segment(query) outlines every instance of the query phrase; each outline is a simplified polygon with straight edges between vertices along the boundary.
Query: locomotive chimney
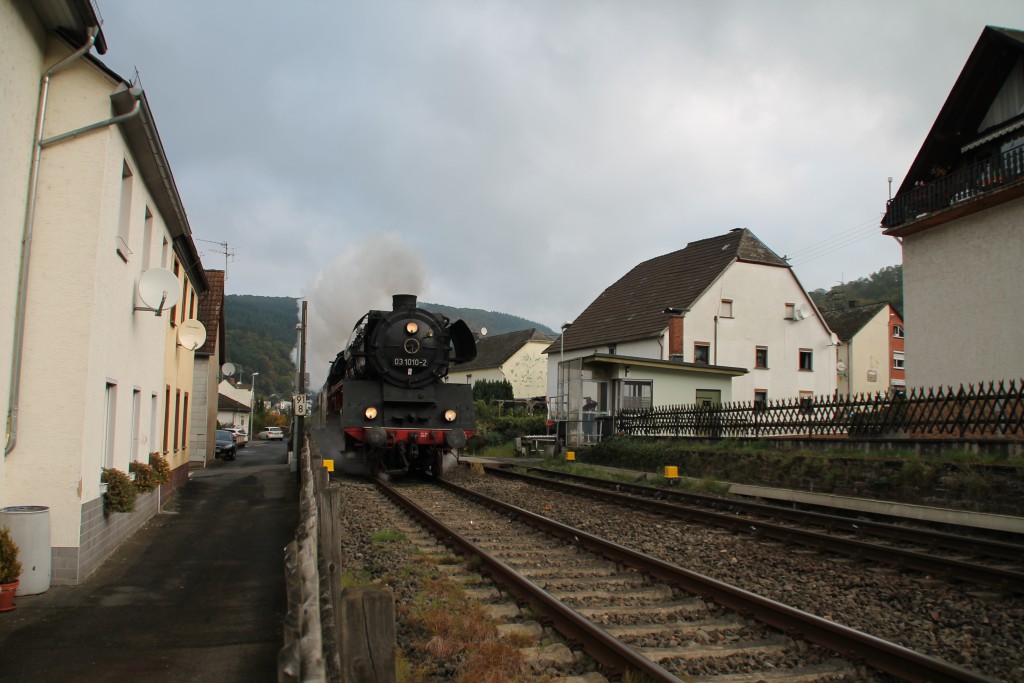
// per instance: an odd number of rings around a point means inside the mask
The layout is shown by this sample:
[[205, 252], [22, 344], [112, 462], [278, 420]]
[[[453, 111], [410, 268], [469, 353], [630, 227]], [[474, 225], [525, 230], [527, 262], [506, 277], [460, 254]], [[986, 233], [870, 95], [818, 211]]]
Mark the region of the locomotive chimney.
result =
[[417, 296], [410, 294], [395, 294], [393, 297], [393, 310], [395, 311], [415, 308], [417, 304]]

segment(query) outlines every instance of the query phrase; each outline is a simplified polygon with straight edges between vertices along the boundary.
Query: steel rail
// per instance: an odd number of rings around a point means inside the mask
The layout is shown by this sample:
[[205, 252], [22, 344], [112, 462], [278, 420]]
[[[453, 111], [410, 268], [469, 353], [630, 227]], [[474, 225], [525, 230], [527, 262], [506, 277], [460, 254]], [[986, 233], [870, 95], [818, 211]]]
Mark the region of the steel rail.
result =
[[859, 662], [907, 681], [934, 683], [998, 683], [997, 680], [816, 616], [634, 550], [477, 492], [443, 480], [434, 480], [438, 485], [509, 515], [514, 519], [578, 545], [590, 551], [639, 570], [685, 591], [703, 596], [743, 615], [750, 616], [791, 636], [800, 637], [833, 651], [850, 660]]
[[664, 683], [678, 683], [678, 678], [636, 650], [583, 617], [553, 596], [477, 545], [442, 522], [402, 495], [390, 484], [377, 480], [377, 486], [389, 497], [425, 526], [468, 557], [478, 557], [481, 562], [481, 571], [488, 575], [538, 612], [546, 616], [558, 632], [571, 641], [578, 642], [593, 660], [621, 675], [631, 670], [644, 673], [652, 681]]
[[805, 546], [933, 574], [939, 574], [962, 581], [996, 587], [1014, 593], [1024, 592], [1024, 573], [948, 558], [937, 557], [914, 551], [886, 546], [856, 539], [842, 538], [823, 533], [738, 517], [734, 514], [699, 509], [666, 501], [633, 496], [613, 491], [511, 472], [497, 468], [489, 468], [502, 476], [522, 479], [558, 490], [609, 500], [629, 507], [727, 528], [736, 532]]
[[[697, 493], [668, 490], [664, 488], [621, 482], [537, 467], [523, 466], [526, 470], [583, 482], [602, 488], [614, 488], [620, 491], [633, 491], [643, 495], [696, 504], [719, 510], [737, 511], [803, 523], [809, 520], [816, 525], [832, 530], [861, 535], [865, 533], [887, 538], [927, 545], [932, 548], [958, 552], [968, 551], [994, 558], [1017, 562], [1024, 562], [1024, 545], [988, 539], [970, 537], [927, 529], [905, 527], [894, 524], [849, 518], [825, 513], [795, 510], [781, 506], [734, 499], [728, 499]], [[509, 472], [505, 469], [488, 465], [489, 469]]]

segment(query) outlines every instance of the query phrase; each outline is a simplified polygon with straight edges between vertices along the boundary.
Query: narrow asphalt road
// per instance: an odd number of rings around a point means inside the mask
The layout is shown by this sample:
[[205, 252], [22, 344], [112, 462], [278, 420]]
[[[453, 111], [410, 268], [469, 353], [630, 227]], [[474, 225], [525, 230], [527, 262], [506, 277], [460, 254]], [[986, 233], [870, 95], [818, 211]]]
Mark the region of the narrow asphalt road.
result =
[[294, 536], [298, 520], [298, 477], [289, 471], [284, 442], [257, 442], [242, 450], [234, 462], [216, 462], [207, 469], [193, 471], [191, 479], [160, 512], [77, 587], [54, 587], [41, 595], [17, 597], [17, 609], [0, 615], [0, 682], [191, 681], [216, 683], [277, 681], [276, 658], [282, 643], [282, 623], [286, 606], [283, 572], [283, 548]]

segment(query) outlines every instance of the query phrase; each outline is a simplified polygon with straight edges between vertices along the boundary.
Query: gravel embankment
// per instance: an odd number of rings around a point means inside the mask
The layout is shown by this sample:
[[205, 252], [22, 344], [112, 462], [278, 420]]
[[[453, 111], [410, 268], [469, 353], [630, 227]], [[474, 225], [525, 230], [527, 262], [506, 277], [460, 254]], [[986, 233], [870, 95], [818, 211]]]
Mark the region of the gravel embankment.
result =
[[1024, 681], [1024, 599], [933, 579], [914, 573], [901, 574], [891, 569], [757, 540], [754, 536], [739, 536], [719, 530], [688, 525], [571, 496], [496, 477], [478, 476], [462, 467], [450, 477], [455, 482], [527, 509], [772, 599], [1007, 682]]

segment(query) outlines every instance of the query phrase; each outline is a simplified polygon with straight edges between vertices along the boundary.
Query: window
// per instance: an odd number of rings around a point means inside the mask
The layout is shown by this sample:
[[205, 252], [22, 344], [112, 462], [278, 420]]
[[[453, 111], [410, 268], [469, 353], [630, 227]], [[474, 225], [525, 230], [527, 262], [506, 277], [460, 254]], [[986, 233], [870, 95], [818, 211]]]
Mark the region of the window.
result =
[[181, 435], [182, 449], [187, 448], [188, 444], [187, 426], [188, 422], [189, 393], [185, 391], [184, 396], [181, 425]]
[[808, 391], [800, 391], [799, 396], [800, 414], [811, 414], [813, 411], [813, 393]]
[[139, 460], [140, 427], [141, 413], [141, 392], [138, 388], [134, 388], [132, 396], [132, 403], [131, 446], [130, 461]]
[[759, 368], [766, 369], [768, 366], [768, 349], [764, 346], [757, 346], [755, 350], [755, 368]]
[[111, 468], [114, 466], [114, 457], [115, 437], [116, 419], [117, 385], [108, 381], [105, 386], [105, 410], [104, 433], [104, 467]]
[[705, 389], [695, 389], [695, 400], [697, 406], [704, 407], [710, 407], [721, 404], [721, 390]]
[[720, 313], [720, 317], [725, 318], [733, 318], [733, 301], [729, 299], [723, 299], [721, 302]]
[[129, 247], [132, 199], [133, 175], [126, 161], [123, 161], [122, 177], [117, 237], [115, 241], [116, 254], [127, 263], [128, 257], [131, 253]]
[[625, 381], [623, 384], [622, 409], [648, 409], [652, 407], [652, 383], [649, 381]]
[[196, 295], [194, 289], [190, 294], [189, 319], [195, 319], [195, 313]]
[[608, 345], [608, 354], [611, 355], [616, 355], [617, 353], [617, 345]]
[[180, 414], [181, 392], [179, 388], [175, 394], [174, 420], [173, 439], [173, 447], [176, 453], [179, 449], [179, 433], [178, 429], [180, 422]]
[[905, 336], [904, 330], [901, 325], [897, 324], [893, 324], [893, 338], [904, 338]]
[[169, 420], [170, 398], [170, 386], [166, 384], [165, 393], [164, 427], [163, 434], [163, 440], [162, 442], [164, 455], [168, 452], [169, 442]]
[[143, 240], [142, 261], [141, 266], [142, 270], [146, 270], [150, 268], [152, 234], [153, 228], [153, 215], [148, 206], [145, 207]]
[[905, 352], [901, 351], [893, 351], [893, 368], [899, 370], [905, 370]]
[[710, 344], [706, 342], [694, 342], [694, 363], [701, 364], [708, 364], [710, 361]]
[[808, 349], [800, 349], [799, 354], [799, 369], [802, 371], [813, 371], [813, 352]]
[[784, 318], [788, 320], [795, 320], [795, 311], [796, 307], [795, 303], [785, 303], [785, 311]]
[[168, 261], [168, 241], [166, 237], [162, 238], [161, 259], [160, 267], [166, 268]]
[[755, 411], [760, 411], [765, 409], [767, 405], [767, 389], [754, 389], [754, 407]]
[[[172, 327], [176, 326], [177, 304], [171, 307], [170, 312], [169, 318], [169, 322]], [[176, 276], [179, 275], [180, 269], [177, 259], [174, 259], [172, 271]], [[182, 307], [184, 307], [184, 301], [181, 301]]]

